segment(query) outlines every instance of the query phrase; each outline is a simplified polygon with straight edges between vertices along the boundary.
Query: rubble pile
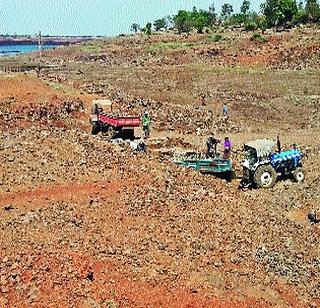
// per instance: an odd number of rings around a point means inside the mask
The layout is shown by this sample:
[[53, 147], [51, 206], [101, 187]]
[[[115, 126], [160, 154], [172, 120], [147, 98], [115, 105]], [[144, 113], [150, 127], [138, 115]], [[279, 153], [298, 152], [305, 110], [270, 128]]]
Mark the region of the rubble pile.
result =
[[207, 49], [202, 49], [197, 51], [197, 57], [202, 60], [207, 62], [211, 62], [217, 64], [224, 64], [225, 62], [225, 56], [224, 52], [220, 49], [214, 48], [211, 48]]
[[320, 126], [320, 98], [319, 96], [317, 97], [310, 97], [308, 100], [307, 105], [308, 103], [310, 110], [311, 108], [310, 116], [307, 127], [310, 128], [319, 128]]
[[287, 49], [278, 50], [275, 56], [269, 59], [268, 66], [275, 69], [291, 69], [298, 70], [310, 68], [315, 69], [320, 67], [320, 44], [314, 44], [310, 46], [297, 47], [295, 46], [291, 48]]
[[[157, 171], [151, 168], [150, 173], [156, 175], [148, 187], [142, 186], [134, 191], [135, 197], [130, 194], [126, 194], [124, 201], [125, 203], [133, 213], [144, 211], [158, 210], [162, 211], [161, 207], [168, 208], [172, 206], [185, 208], [189, 203], [194, 205], [207, 197], [209, 193], [213, 196], [214, 195], [219, 199], [221, 198], [226, 189], [227, 184], [222, 181], [210, 176], [201, 175], [200, 173], [188, 170], [187, 168], [177, 167], [172, 163], [169, 165], [165, 164], [157, 167]], [[136, 199], [135, 203], [130, 202]]]
[[[240, 277], [243, 284], [252, 281], [276, 281], [277, 277], [283, 279], [290, 285], [296, 286], [311, 294], [314, 299], [319, 298], [318, 287], [319, 281], [317, 272], [319, 239], [312, 236], [315, 230], [311, 227], [305, 227], [302, 223], [290, 221], [283, 210], [287, 207], [282, 205], [288, 196], [294, 196], [293, 200], [299, 199], [299, 193], [294, 193], [294, 188], [288, 193], [280, 194], [281, 188], [275, 188], [273, 193], [283, 197], [279, 203], [261, 201], [266, 197], [265, 192], [256, 192], [257, 196], [247, 198], [242, 196], [225, 182], [187, 170], [182, 168], [163, 166], [152, 180], [145, 185], [127, 192], [124, 198], [124, 202], [128, 209], [128, 213], [134, 217], [148, 217], [147, 222], [153, 228], [151, 241], [157, 243], [159, 249], [166, 252], [170, 256], [174, 255], [189, 268], [179, 273], [184, 277], [186, 271], [191, 272], [198, 268], [202, 271], [209, 271], [213, 267], [223, 268], [224, 272], [230, 272], [227, 279], [231, 285]], [[261, 264], [266, 269], [266, 276], [261, 276], [258, 267], [251, 268], [250, 264]], [[165, 272], [172, 275], [172, 280], [178, 273], [168, 264]], [[307, 240], [313, 237], [312, 246]], [[152, 244], [148, 242], [147, 246], [151, 250]], [[256, 247], [255, 253], [251, 251], [252, 247]], [[315, 279], [309, 279], [312, 275], [316, 275]], [[299, 231], [299, 240], [295, 237]], [[143, 257], [144, 249], [139, 256]], [[237, 270], [233, 265], [238, 264]], [[158, 275], [164, 274], [159, 270]], [[156, 174], [151, 170], [151, 174]]]
[[136, 62], [139, 62], [140, 56], [139, 58], [140, 53], [138, 49], [136, 48], [134, 49], [125, 49], [113, 50], [106, 52], [98, 53], [82, 54], [74, 57], [73, 60], [77, 62], [86, 63], [97, 63], [101, 65], [111, 65], [128, 64]]
[[111, 98], [113, 103], [113, 114], [129, 115], [133, 116], [138, 115], [142, 115], [144, 111], [148, 111], [150, 113], [152, 120], [152, 127], [158, 130], [163, 130], [167, 131], [174, 130], [178, 132], [190, 133], [194, 133], [197, 129], [201, 129], [205, 133], [209, 133], [213, 131], [218, 132], [228, 132], [233, 133], [239, 131], [239, 127], [237, 124], [227, 121], [213, 111], [201, 107], [185, 105], [185, 106], [166, 103], [145, 98], [140, 98], [116, 89], [114, 87], [108, 86], [105, 83], [101, 82], [90, 85], [84, 85], [80, 88], [84, 89], [89, 88], [88, 93], [99, 93]]
[[14, 126], [17, 121], [45, 122], [49, 121], [62, 120], [80, 113], [84, 114], [85, 108], [84, 103], [79, 99], [77, 100], [63, 100], [63, 101], [31, 103], [28, 105], [20, 107], [11, 107], [11, 104], [6, 101], [5, 103], [0, 102], [1, 105], [0, 110], [0, 124], [8, 126]]
[[117, 151], [112, 150], [112, 145], [100, 140], [95, 139], [90, 135], [77, 130], [70, 130], [54, 128], [36, 128], [11, 130], [6, 132], [2, 132], [0, 136], [1, 143], [0, 148], [0, 152], [2, 173], [0, 185], [1, 192], [9, 192], [15, 189], [30, 189], [45, 184], [51, 184], [69, 181], [83, 181], [98, 177], [99, 178], [107, 177], [111, 169], [122, 164], [121, 162], [128, 159], [128, 154], [119, 146]]

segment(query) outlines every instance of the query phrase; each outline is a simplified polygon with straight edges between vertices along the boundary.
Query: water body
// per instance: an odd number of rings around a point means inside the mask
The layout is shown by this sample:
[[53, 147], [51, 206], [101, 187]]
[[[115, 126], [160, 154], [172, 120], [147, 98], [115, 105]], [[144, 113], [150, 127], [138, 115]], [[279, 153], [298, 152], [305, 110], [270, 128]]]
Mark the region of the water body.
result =
[[[6, 45], [0, 45], [0, 57], [7, 56], [11, 56], [23, 54], [32, 52], [36, 51], [39, 51], [38, 45], [36, 44], [28, 44], [24, 45], [12, 44], [13, 45], [10, 44]], [[42, 50], [44, 50], [58, 47], [58, 45], [42, 45]]]

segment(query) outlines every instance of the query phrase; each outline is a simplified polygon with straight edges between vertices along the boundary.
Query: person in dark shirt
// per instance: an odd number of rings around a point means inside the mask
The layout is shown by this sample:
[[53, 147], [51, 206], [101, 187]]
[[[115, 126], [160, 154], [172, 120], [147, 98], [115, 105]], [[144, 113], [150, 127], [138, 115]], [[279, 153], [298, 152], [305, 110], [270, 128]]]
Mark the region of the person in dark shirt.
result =
[[207, 146], [207, 156], [210, 157], [215, 157], [217, 152], [217, 144], [220, 143], [220, 140], [217, 139], [212, 136], [210, 136], [207, 140], [206, 144]]

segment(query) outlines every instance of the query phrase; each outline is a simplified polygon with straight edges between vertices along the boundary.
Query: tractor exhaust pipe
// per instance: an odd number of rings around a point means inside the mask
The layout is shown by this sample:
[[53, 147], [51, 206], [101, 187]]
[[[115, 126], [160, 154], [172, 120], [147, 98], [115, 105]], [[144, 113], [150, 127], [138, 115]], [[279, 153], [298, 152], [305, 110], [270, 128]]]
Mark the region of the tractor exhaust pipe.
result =
[[278, 153], [282, 152], [281, 151], [281, 144], [279, 135], [277, 135], [277, 145]]

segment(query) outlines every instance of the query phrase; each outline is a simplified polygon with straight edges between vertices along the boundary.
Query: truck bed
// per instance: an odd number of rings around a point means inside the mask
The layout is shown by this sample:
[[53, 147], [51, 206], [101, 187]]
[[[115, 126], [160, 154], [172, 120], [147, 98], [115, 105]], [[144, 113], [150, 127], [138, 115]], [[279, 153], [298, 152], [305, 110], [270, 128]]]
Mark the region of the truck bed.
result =
[[98, 116], [98, 120], [102, 122], [103, 123], [110, 125], [114, 127], [136, 127], [140, 126], [140, 117], [134, 116], [118, 116], [112, 115], [105, 113], [99, 113]]

